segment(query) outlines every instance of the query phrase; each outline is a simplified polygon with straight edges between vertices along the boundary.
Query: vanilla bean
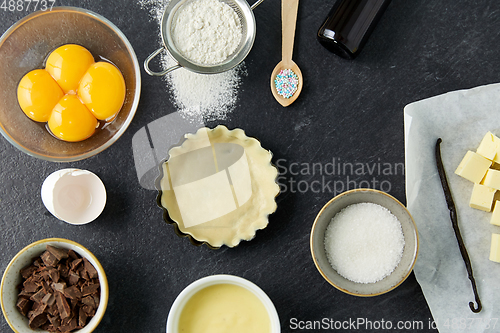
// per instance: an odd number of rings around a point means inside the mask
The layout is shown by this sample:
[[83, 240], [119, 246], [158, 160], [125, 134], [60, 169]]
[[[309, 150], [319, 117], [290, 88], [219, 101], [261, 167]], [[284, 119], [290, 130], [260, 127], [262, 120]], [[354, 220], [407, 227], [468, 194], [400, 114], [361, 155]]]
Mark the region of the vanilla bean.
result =
[[479, 297], [473, 273], [471, 262], [459, 229], [456, 209], [448, 183], [441, 156], [440, 148], [441, 138], [438, 138], [435, 148], [436, 164], [447, 204], [452, 224], [462, 257], [464, 261], [468, 275], [468, 277], [471, 282], [477, 306], [477, 308], [473, 302], [469, 302], [469, 306], [472, 312], [477, 313], [481, 311], [482, 307]]

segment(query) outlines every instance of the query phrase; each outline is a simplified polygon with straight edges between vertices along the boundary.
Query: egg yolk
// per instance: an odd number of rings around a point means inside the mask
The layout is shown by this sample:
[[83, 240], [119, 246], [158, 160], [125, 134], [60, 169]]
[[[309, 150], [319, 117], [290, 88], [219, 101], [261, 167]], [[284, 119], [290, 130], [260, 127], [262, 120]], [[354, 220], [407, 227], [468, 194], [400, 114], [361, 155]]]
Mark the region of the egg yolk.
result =
[[58, 48], [51, 53], [47, 59], [45, 68], [56, 81], [66, 94], [76, 94], [79, 83], [85, 73], [94, 61], [92, 54], [85, 48], [81, 46], [73, 44], [67, 44]]
[[54, 136], [62, 140], [72, 142], [85, 140], [93, 134], [98, 126], [100, 120], [109, 122], [115, 118], [122, 107], [125, 99], [126, 90], [124, 78], [118, 68], [107, 62], [99, 62], [95, 63], [92, 55], [86, 48], [73, 44], [68, 44], [60, 47], [53, 51], [46, 60], [46, 69], [37, 69], [30, 72], [23, 77], [18, 86], [18, 101], [24, 113], [33, 120], [47, 123], [49, 129]]
[[48, 72], [42, 69], [38, 69], [30, 72], [23, 77], [19, 83], [17, 93], [20, 106], [24, 113], [33, 120], [39, 122], [47, 122], [51, 113], [53, 108], [64, 95], [62, 90]]
[[105, 62], [98, 62], [91, 65], [81, 80], [78, 89], [78, 95], [83, 102], [97, 119], [109, 121], [115, 118], [124, 103], [126, 90], [124, 78], [119, 70], [112, 64]]
[[79, 99], [76, 95], [65, 95], [56, 105], [53, 109], [48, 121], [48, 126], [53, 135], [62, 140], [67, 141], [74, 142], [83, 140], [91, 136], [95, 131], [98, 124], [97, 120]]

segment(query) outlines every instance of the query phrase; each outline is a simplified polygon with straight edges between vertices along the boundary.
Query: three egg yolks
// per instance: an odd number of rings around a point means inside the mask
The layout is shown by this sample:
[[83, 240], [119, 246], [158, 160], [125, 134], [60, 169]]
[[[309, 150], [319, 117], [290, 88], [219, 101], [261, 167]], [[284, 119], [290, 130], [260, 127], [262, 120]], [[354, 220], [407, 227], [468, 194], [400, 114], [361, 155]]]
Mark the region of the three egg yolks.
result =
[[31, 119], [38, 122], [48, 122], [48, 126], [52, 134], [61, 140], [73, 142], [84, 140], [92, 135], [99, 124], [98, 120], [111, 121], [116, 117], [124, 102], [126, 90], [124, 79], [120, 71], [113, 65], [107, 62], [95, 62], [91, 53], [83, 47], [75, 44], [68, 44], [60, 47], [53, 51], [47, 59], [45, 69], [36, 69], [26, 74], [21, 80], [18, 86], [18, 100], [22, 110]]

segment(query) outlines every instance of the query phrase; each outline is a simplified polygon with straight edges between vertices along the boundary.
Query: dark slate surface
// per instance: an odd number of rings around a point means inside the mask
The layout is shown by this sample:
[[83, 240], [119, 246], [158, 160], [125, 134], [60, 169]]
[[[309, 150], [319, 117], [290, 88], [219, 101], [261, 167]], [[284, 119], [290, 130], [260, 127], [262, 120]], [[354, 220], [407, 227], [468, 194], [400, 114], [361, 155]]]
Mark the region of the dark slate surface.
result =
[[[358, 175], [347, 172], [327, 177], [325, 181], [337, 182], [337, 188], [291, 192], [290, 188], [278, 197], [278, 211], [271, 216], [268, 228], [258, 232], [255, 239], [236, 248], [213, 251], [205, 247], [196, 247], [175, 235], [172, 227], [163, 223], [161, 210], [155, 206], [155, 193], [140, 186], [135, 173], [131, 141], [136, 131], [155, 119], [175, 111], [163, 82], [143, 73], [142, 95], [137, 114], [127, 132], [110, 148], [96, 156], [80, 162], [65, 164], [46, 162], [28, 156], [17, 150], [4, 139], [0, 138], [0, 266], [3, 270], [18, 251], [33, 241], [48, 237], [63, 237], [81, 243], [97, 256], [106, 270], [110, 287], [109, 305], [103, 320], [95, 332], [163, 332], [169, 308], [180, 291], [196, 279], [213, 274], [226, 273], [242, 276], [258, 284], [272, 299], [279, 313], [283, 332], [293, 332], [292, 320], [321, 320], [325, 318], [342, 321], [363, 318], [373, 321], [422, 321], [426, 333], [432, 317], [413, 274], [395, 291], [373, 298], [358, 298], [344, 294], [330, 286], [316, 270], [309, 252], [309, 232], [316, 214], [341, 186], [353, 181], [384, 182], [386, 191], [405, 202], [404, 175], [400, 168], [388, 175], [377, 171], [373, 174]], [[300, 97], [291, 107], [283, 108], [274, 101], [269, 89], [269, 75], [280, 57], [280, 0], [267, 0], [256, 9], [257, 35], [254, 46], [246, 61], [248, 76], [243, 78], [237, 106], [228, 119], [220, 122], [231, 128], [240, 127], [274, 153], [274, 161], [287, 171], [293, 163], [328, 163], [334, 159], [349, 163], [388, 163], [393, 166], [404, 164], [403, 107], [408, 103], [453, 90], [497, 82], [500, 65], [500, 2], [479, 0], [393, 0], [360, 56], [354, 61], [347, 61], [328, 52], [316, 42], [315, 34], [331, 6], [331, 1], [313, 0], [302, 1], [299, 9], [294, 58], [304, 74], [304, 88]], [[58, 221], [46, 211], [38, 194], [44, 178], [52, 172], [65, 167], [76, 167], [90, 170], [98, 174], [106, 185], [109, 200], [102, 216], [92, 224], [76, 227]], [[141, 63], [157, 46], [158, 25], [133, 1], [82, 1], [56, 0], [56, 5], [72, 5], [91, 9], [113, 21], [130, 40]], [[0, 14], [0, 33], [26, 14], [2, 10]], [[322, 175], [292, 175], [288, 172], [281, 182], [302, 181], [302, 188], [316, 180], [322, 181]], [[2, 316], [0, 330], [7, 333], [10, 329]], [[363, 332], [383, 332], [360, 327]], [[414, 332], [415, 328], [397, 331]]]

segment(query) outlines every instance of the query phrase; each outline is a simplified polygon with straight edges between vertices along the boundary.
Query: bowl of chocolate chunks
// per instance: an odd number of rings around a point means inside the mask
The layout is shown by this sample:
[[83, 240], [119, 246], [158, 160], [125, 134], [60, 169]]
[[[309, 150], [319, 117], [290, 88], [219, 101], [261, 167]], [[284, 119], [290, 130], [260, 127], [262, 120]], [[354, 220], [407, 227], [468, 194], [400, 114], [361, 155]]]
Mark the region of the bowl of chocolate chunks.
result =
[[73, 241], [59, 238], [53, 238], [37, 241], [27, 246], [18, 253], [10, 262], [4, 272], [0, 288], [0, 301], [3, 313], [7, 322], [15, 333], [29, 333], [42, 331], [49, 332], [67, 332], [90, 333], [97, 327], [105, 312], [107, 305], [109, 292], [107, 280], [104, 270], [95, 256], [83, 246]]

